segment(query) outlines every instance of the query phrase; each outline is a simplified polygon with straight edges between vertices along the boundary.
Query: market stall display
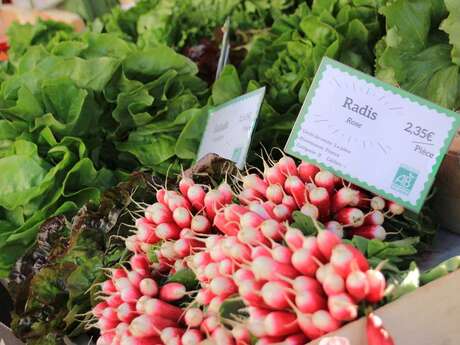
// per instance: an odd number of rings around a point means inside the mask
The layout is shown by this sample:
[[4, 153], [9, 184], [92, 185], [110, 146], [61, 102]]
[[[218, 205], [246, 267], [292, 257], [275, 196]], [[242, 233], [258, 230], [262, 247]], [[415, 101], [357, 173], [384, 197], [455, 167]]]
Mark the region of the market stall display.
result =
[[[142, 0], [133, 2], [66, 0], [55, 10], [43, 2], [35, 2], [44, 9], [23, 10], [7, 4], [0, 7], [0, 276], [13, 300], [11, 331], [24, 344], [72, 344], [78, 335], [98, 345], [163, 344], [242, 344], [403, 344], [457, 341], [458, 313], [442, 325], [448, 307], [459, 308], [452, 286], [458, 284], [459, 250], [456, 234], [439, 238], [439, 225], [458, 233], [457, 216], [458, 137], [454, 141], [425, 204], [417, 202], [417, 212], [407, 210], [385, 191], [369, 192], [357, 171], [351, 178], [289, 156], [283, 150], [309, 90], [325, 56], [456, 112], [459, 105], [459, 8], [454, 0], [292, 0], [270, 1], [240, 0]], [[206, 136], [206, 152], [221, 152], [227, 139], [237, 143], [226, 159], [210, 154], [197, 163], [197, 153]], [[399, 326], [399, 315], [417, 313], [407, 325], [426, 329], [426, 336], [417, 339]], [[426, 260], [442, 238], [453, 246], [441, 255], [445, 262]], [[439, 300], [436, 323], [426, 316], [432, 309], [431, 302], [414, 307], [419, 299]], [[411, 136], [445, 135], [425, 126], [410, 132]], [[260, 104], [249, 113], [248, 95], [259, 90]], [[221, 53], [229, 52], [228, 66], [217, 68]], [[0, 324], [0, 342], [14, 336]], [[437, 164], [429, 167], [435, 174], [444, 154], [440, 148]], [[239, 116], [241, 121], [225, 121], [225, 116]], [[237, 138], [231, 134], [245, 132], [249, 138]], [[397, 143], [399, 134], [387, 133]], [[430, 189], [426, 185], [422, 202]], [[456, 125], [456, 114], [449, 112]]]

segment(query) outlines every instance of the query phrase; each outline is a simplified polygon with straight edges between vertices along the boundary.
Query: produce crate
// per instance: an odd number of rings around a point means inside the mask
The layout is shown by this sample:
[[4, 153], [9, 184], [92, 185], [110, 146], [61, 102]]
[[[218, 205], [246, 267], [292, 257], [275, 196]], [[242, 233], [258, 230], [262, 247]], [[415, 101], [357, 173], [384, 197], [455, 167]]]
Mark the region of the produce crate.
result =
[[[460, 344], [460, 299], [458, 295], [460, 284], [460, 270], [434, 281], [402, 297], [394, 302], [379, 308], [375, 313], [382, 318], [385, 327], [392, 336], [396, 345], [455, 345]], [[326, 335], [347, 337], [352, 345], [367, 345], [366, 332], [366, 319], [362, 318], [345, 326], [336, 332]], [[318, 345], [321, 339], [309, 343], [309, 345]]]
[[15, 337], [11, 330], [2, 323], [0, 321], [0, 344], [11, 345], [23, 345], [23, 344], [20, 340]]
[[454, 140], [442, 164], [437, 177], [436, 184], [437, 192], [433, 204], [435, 210], [442, 226], [452, 231], [460, 233], [460, 229], [458, 225], [460, 222], [460, 136], [457, 136]]

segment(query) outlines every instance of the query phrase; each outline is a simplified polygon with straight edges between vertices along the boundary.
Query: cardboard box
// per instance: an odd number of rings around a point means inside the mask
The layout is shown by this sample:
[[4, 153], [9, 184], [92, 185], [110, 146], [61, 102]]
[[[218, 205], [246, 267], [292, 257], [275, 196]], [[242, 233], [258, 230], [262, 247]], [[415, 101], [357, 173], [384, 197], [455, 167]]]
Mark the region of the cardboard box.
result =
[[[424, 286], [377, 310], [376, 314], [382, 318], [385, 327], [392, 336], [396, 345], [460, 345], [460, 298], [459, 294], [460, 280], [460, 270]], [[367, 345], [366, 332], [366, 319], [363, 318], [348, 324], [339, 330], [326, 336], [340, 336], [348, 338], [352, 345]], [[318, 345], [321, 339], [317, 339], [308, 345]]]
[[7, 327], [4, 324], [0, 323], [0, 345], [24, 345], [19, 339], [15, 337], [11, 330]]
[[441, 166], [436, 179], [435, 185], [437, 192], [433, 201], [433, 206], [441, 225], [451, 231], [460, 233], [460, 136], [455, 137], [447, 155], [446, 156]]
[[76, 31], [81, 31], [86, 27], [83, 21], [77, 14], [66, 11], [58, 10], [44, 10], [44, 11], [20, 8], [12, 5], [0, 5], [0, 37], [5, 35], [8, 28], [13, 22], [18, 22], [23, 24], [30, 23], [32, 24], [38, 21], [39, 18], [46, 20], [50, 20], [61, 21], [74, 27]]

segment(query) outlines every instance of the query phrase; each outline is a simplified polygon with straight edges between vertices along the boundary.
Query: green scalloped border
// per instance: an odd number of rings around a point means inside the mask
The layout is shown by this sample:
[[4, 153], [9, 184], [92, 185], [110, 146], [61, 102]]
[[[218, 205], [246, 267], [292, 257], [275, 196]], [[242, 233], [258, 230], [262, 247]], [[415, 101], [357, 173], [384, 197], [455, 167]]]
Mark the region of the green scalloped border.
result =
[[[327, 57], [324, 57], [315, 76], [287, 142], [284, 149], [285, 152], [300, 159], [313, 163], [338, 175], [358, 185], [384, 197], [392, 200], [418, 213], [422, 208], [426, 198], [434, 181], [437, 172], [452, 140], [456, 132], [460, 125], [460, 116], [456, 113], [415, 95], [386, 83]], [[314, 98], [320, 82], [328, 65], [343, 72], [374, 85], [417, 104], [435, 111], [440, 114], [453, 118], [452, 126], [445, 139], [443, 145], [438, 154], [426, 181], [424, 187], [415, 204], [404, 200], [390, 192], [385, 191], [375, 186], [369, 184], [356, 177], [353, 177], [337, 169], [306, 156], [300, 154], [294, 150], [294, 144], [297, 137], [299, 135], [301, 126], [308, 115], [308, 110]]]

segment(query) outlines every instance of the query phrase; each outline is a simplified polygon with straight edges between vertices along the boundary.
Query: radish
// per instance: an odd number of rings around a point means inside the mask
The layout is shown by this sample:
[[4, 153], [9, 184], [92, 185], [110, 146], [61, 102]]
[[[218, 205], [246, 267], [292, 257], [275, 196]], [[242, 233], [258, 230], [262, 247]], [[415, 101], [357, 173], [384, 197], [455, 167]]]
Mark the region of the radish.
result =
[[269, 238], [273, 240], [280, 240], [282, 237], [283, 230], [283, 226], [277, 221], [273, 219], [268, 219], [266, 220], [260, 224], [260, 229], [263, 235], [267, 238]]
[[238, 194], [238, 200], [243, 204], [249, 204], [252, 202], [257, 202], [261, 200], [262, 195], [255, 190], [253, 189], [244, 189], [243, 191]]
[[310, 314], [304, 314], [297, 312], [297, 315], [299, 327], [306, 336], [312, 340], [313, 340], [322, 336], [325, 332], [319, 329], [313, 324], [312, 315]]
[[117, 310], [116, 308], [106, 307], [102, 313], [101, 319], [102, 318], [106, 318], [104, 319], [118, 321]]
[[109, 332], [114, 330], [120, 322], [119, 321], [116, 317], [110, 319], [102, 317], [97, 321], [97, 326], [101, 331], [101, 333]]
[[212, 262], [212, 260], [209, 253], [207, 252], [200, 252], [198, 253], [193, 255], [192, 259], [192, 263], [194, 267], [206, 266], [208, 263]]
[[129, 286], [131, 287], [124, 288], [124, 289], [120, 291], [120, 296], [123, 302], [130, 303], [136, 303], [138, 299], [142, 296], [138, 289], [133, 286]]
[[261, 256], [254, 259], [251, 264], [251, 268], [253, 273], [256, 277], [256, 279], [269, 280], [277, 280], [281, 276], [290, 278], [294, 278], [300, 274], [292, 266], [288, 264], [284, 264], [277, 262], [271, 258], [265, 256]]
[[99, 303], [94, 307], [93, 306], [92, 313], [93, 315], [98, 318], [102, 317], [102, 315], [105, 309], [109, 307], [108, 303], [104, 301]]
[[173, 212], [172, 216], [175, 223], [181, 228], [189, 228], [191, 223], [191, 219], [192, 217], [190, 213], [189, 209], [188, 209], [184, 207], [177, 207]]
[[163, 342], [166, 343], [171, 339], [174, 338], [181, 338], [182, 336], [185, 332], [183, 329], [174, 327], [166, 327], [168, 328], [164, 328], [161, 332], [161, 336], [160, 336]]
[[379, 211], [375, 211], [375, 210], [365, 215], [364, 221], [364, 225], [382, 225], [384, 222], [385, 218], [383, 213]]
[[213, 219], [217, 212], [224, 204], [224, 200], [221, 194], [218, 190], [211, 190], [206, 193], [204, 200], [205, 207], [206, 213], [211, 219]]
[[180, 238], [180, 233], [181, 229], [174, 223], [161, 223], [163, 224], [159, 224], [156, 228], [155, 233], [157, 237], [163, 240], [176, 240]]
[[175, 251], [174, 246], [175, 242], [163, 242], [160, 248], [160, 253], [161, 257], [165, 258], [168, 260], [173, 261], [178, 257], [178, 253]]
[[220, 296], [215, 296], [211, 301], [208, 306], [207, 313], [219, 314], [220, 310], [220, 308], [225, 300], [226, 299]]
[[128, 278], [129, 277], [124, 277], [114, 280], [114, 286], [116, 287], [117, 291], [120, 291], [126, 288], [128, 288], [132, 286], [132, 284]]
[[199, 185], [194, 184], [196, 185], [190, 186], [190, 187], [187, 192], [187, 197], [190, 202], [195, 210], [198, 211], [202, 210], [204, 207], [204, 201], [206, 194], [205, 190]]
[[270, 184], [267, 188], [265, 194], [267, 200], [271, 201], [276, 204], [281, 204], [284, 196], [284, 191], [283, 187], [279, 184]]
[[192, 218], [190, 227], [192, 231], [199, 233], [206, 233], [210, 232], [211, 224], [207, 217], [206, 217], [202, 215], [196, 215]]
[[289, 280], [290, 283], [293, 289], [298, 293], [300, 293], [304, 291], [310, 291], [315, 292], [319, 294], [323, 294], [323, 292], [321, 284], [314, 278], [306, 276], [298, 276], [293, 280]]
[[280, 205], [276, 205], [273, 209], [273, 213], [274, 217], [277, 221], [282, 222], [287, 220], [290, 219], [291, 215], [291, 210], [287, 206], [283, 204], [278, 204]]
[[217, 316], [211, 315], [205, 318], [200, 326], [200, 328], [203, 332], [207, 334], [211, 334], [220, 324], [220, 322]]
[[159, 295], [162, 300], [170, 302], [171, 301], [176, 301], [182, 299], [186, 294], [186, 289], [184, 285], [179, 283], [173, 282], [166, 284], [162, 286], [160, 290]]
[[328, 300], [328, 309], [332, 317], [337, 320], [342, 321], [350, 321], [356, 319], [358, 315], [358, 307], [350, 297], [350, 296], [345, 293], [341, 293], [333, 296], [330, 296]]
[[283, 198], [282, 200], [282, 204], [283, 204], [289, 208], [289, 209], [293, 211], [297, 209], [298, 208], [295, 198], [290, 195], [286, 194]]
[[169, 198], [168, 202], [168, 206], [171, 212], [174, 212], [176, 209], [180, 207], [184, 208], [189, 209], [192, 207], [190, 203], [185, 197], [179, 195], [174, 197]]
[[211, 336], [212, 338], [216, 343], [216, 344], [223, 345], [235, 345], [235, 342], [231, 334], [225, 327], [221, 326], [218, 326], [213, 332]]
[[247, 280], [254, 280], [255, 278], [254, 274], [248, 269], [244, 268], [240, 268], [233, 273], [232, 277], [236, 284], [239, 285], [242, 281]]
[[233, 198], [233, 192], [231, 187], [227, 182], [223, 182], [218, 186], [218, 190], [221, 194], [225, 204], [229, 204], [232, 202]]
[[135, 304], [127, 303], [123, 303], [118, 307], [117, 312], [117, 316], [119, 320], [126, 323], [130, 323], [138, 314], [134, 305]]
[[343, 227], [339, 222], [335, 221], [330, 221], [325, 224], [325, 229], [333, 233], [339, 237], [340, 239], [344, 237], [344, 232]]
[[179, 188], [180, 191], [183, 196], [187, 196], [187, 193], [190, 187], [194, 186], [195, 184], [193, 180], [193, 179], [186, 177], [182, 177], [178, 184]]
[[385, 279], [383, 275], [380, 271], [371, 269], [366, 271], [366, 275], [369, 286], [369, 291], [366, 296], [366, 300], [372, 303], [376, 303], [382, 300], [384, 296], [384, 293], [386, 285]]
[[[236, 245], [240, 244], [236, 236], [225, 236], [221, 239], [220, 244], [220, 246], [223, 254], [227, 257], [231, 257], [231, 252], [233, 247]], [[208, 248], [209, 250], [212, 248]], [[213, 247], [215, 245], [214, 243]]]
[[299, 208], [303, 206], [307, 200], [306, 188], [304, 183], [298, 176], [294, 175], [292, 176], [288, 176], [284, 184], [284, 188], [286, 192], [290, 194], [294, 199], [296, 203]]
[[240, 226], [243, 227], [251, 227], [256, 228], [265, 220], [256, 213], [250, 211], [241, 216], [240, 221]]
[[321, 170], [319, 168], [314, 165], [310, 163], [305, 162], [301, 162], [298, 166], [297, 168], [299, 177], [301, 178], [303, 182], [308, 183], [314, 180], [315, 175]]
[[262, 286], [261, 293], [262, 297], [265, 304], [271, 308], [281, 310], [287, 308], [289, 304], [286, 299], [292, 299], [292, 294], [289, 290], [289, 284], [285, 282], [281, 281], [269, 281]]
[[367, 336], [367, 341], [369, 345], [393, 345], [396, 344], [388, 332], [383, 326], [383, 323], [380, 317], [372, 313], [368, 315], [367, 320], [366, 330]]
[[157, 295], [159, 289], [157, 284], [156, 281], [150, 278], [145, 278], [139, 282], [139, 289], [140, 291], [144, 296], [153, 297]]
[[306, 236], [308, 237], [304, 237], [303, 244], [303, 248], [306, 249], [317, 259], [324, 261], [325, 259], [322, 255], [319, 249], [317, 241], [317, 237], [313, 236]]
[[144, 277], [144, 276], [135, 271], [130, 271], [129, 273], [128, 271], [127, 277], [131, 284], [136, 287], [139, 287], [139, 285], [141, 281]]
[[145, 213], [146, 218], [150, 221], [158, 225], [159, 224], [164, 223], [168, 223], [173, 221], [172, 216], [172, 214], [170, 210], [165, 204], [157, 202], [147, 207]]
[[115, 335], [120, 337], [129, 332], [129, 324], [123, 322], [119, 324], [118, 324], [116, 328], [115, 329]]
[[174, 327], [178, 325], [175, 321], [157, 316], [145, 315], [145, 314], [137, 317], [130, 323], [129, 330], [133, 337], [143, 338], [160, 335], [159, 332], [160, 331], [167, 327]]
[[141, 314], [145, 313], [145, 305], [150, 299], [150, 297], [146, 296], [141, 296], [136, 303], [135, 308], [138, 313]]
[[332, 212], [336, 213], [340, 210], [353, 204], [359, 196], [359, 192], [355, 190], [348, 187], [344, 187], [340, 189], [334, 194], [333, 195], [331, 205]]
[[293, 252], [288, 248], [282, 245], [276, 245], [271, 251], [271, 255], [274, 260], [280, 263], [287, 264], [291, 263]]
[[101, 334], [96, 343], [96, 345], [112, 345], [113, 339], [114, 341], [115, 333], [113, 332], [107, 332], [103, 334]]
[[256, 345], [264, 345], [277, 344], [281, 344], [285, 337], [275, 337], [263, 336], [265, 337], [260, 337], [255, 344]]
[[322, 255], [325, 259], [329, 260], [332, 254], [333, 249], [339, 244], [341, 243], [341, 239], [334, 233], [331, 231], [327, 230], [323, 230], [318, 232], [318, 234], [316, 238], [318, 248]]
[[121, 338], [121, 340], [120, 345], [163, 345], [163, 344], [160, 337], [155, 336], [149, 337], [137, 337], [126, 335]]
[[253, 306], [265, 306], [263, 299], [260, 292], [263, 286], [263, 282], [250, 279], [247, 279], [240, 282], [238, 286], [238, 290], [241, 297], [246, 304]]
[[218, 262], [226, 258], [225, 254], [223, 253], [221, 245], [222, 241], [222, 238], [219, 238], [219, 239], [211, 249], [210, 252], [211, 259], [215, 262]]
[[247, 327], [246, 327], [242, 325], [236, 325], [232, 328], [231, 333], [237, 344], [250, 344], [251, 339], [251, 335]]
[[220, 274], [226, 276], [230, 276], [233, 274], [234, 268], [234, 262], [230, 259], [224, 259], [219, 263], [219, 267], [218, 269]]
[[319, 293], [312, 291], [300, 291], [296, 294], [295, 299], [295, 303], [297, 307], [301, 312], [309, 314], [325, 308], [326, 306], [326, 301]]
[[140, 218], [136, 220], [136, 226], [137, 230], [136, 235], [137, 239], [141, 242], [152, 244], [158, 243], [159, 239], [155, 234], [155, 225], [149, 221], [145, 218]]
[[255, 190], [260, 194], [265, 196], [266, 192], [268, 185], [265, 181], [255, 174], [250, 174], [242, 177], [243, 188], [246, 189], [251, 189]]
[[273, 216], [272, 208], [276, 205], [270, 202], [265, 202], [261, 205], [260, 202], [253, 202], [248, 205], [250, 211], [255, 213], [264, 220], [271, 219]]
[[387, 234], [385, 228], [379, 225], [363, 225], [363, 226], [356, 228], [351, 229], [349, 230], [349, 234], [353, 236], [359, 236], [370, 239], [377, 239], [382, 241], [385, 240]]
[[181, 340], [181, 344], [184, 345], [195, 345], [200, 344], [203, 339], [203, 335], [199, 330], [195, 329], [189, 329], [182, 335]]
[[101, 290], [104, 294], [109, 295], [118, 291], [115, 285], [114, 284], [112, 279], [108, 279], [101, 284]]
[[176, 254], [181, 258], [183, 258], [189, 256], [192, 250], [192, 247], [193, 241], [189, 239], [180, 239], [176, 241], [175, 241], [173, 245], [173, 249]]
[[141, 247], [141, 241], [140, 243], [138, 239], [136, 235], [128, 236], [125, 241], [125, 247], [130, 251], [136, 253], [140, 252], [142, 250]]
[[328, 171], [322, 170], [324, 171], [320, 171], [315, 175], [314, 182], [317, 187], [323, 187], [331, 194], [333, 194], [334, 188], [335, 188], [336, 180], [334, 175]]
[[287, 177], [283, 174], [279, 165], [275, 165], [271, 167], [269, 167], [265, 165], [264, 173], [264, 177], [266, 181], [267, 181], [272, 185], [276, 184], [283, 185]]
[[334, 249], [330, 258], [330, 262], [335, 271], [340, 274], [345, 279], [352, 270], [352, 266], [356, 263], [360, 270], [367, 271], [369, 267], [367, 260], [361, 252], [352, 246], [347, 244], [338, 244]]
[[230, 254], [231, 258], [232, 258], [238, 262], [246, 262], [250, 260], [251, 258], [251, 249], [246, 245], [240, 243], [236, 243], [231, 249], [231, 253]]
[[374, 210], [378, 211], [382, 211], [385, 207], [386, 203], [384, 199], [378, 196], [374, 196], [371, 200], [370, 203], [370, 207]]
[[288, 228], [284, 235], [284, 239], [286, 243], [291, 250], [295, 250], [300, 249], [303, 247], [304, 241], [304, 236], [302, 232], [298, 229], [290, 227], [288, 227]]
[[283, 345], [303, 345], [307, 343], [308, 339], [303, 333], [299, 333], [299, 334], [292, 335], [288, 337], [284, 340]]
[[301, 213], [305, 215], [310, 217], [315, 220], [319, 218], [320, 213], [319, 209], [315, 205], [309, 204], [304, 204], [300, 210]]
[[146, 315], [153, 316], [158, 316], [166, 318], [172, 320], [177, 321], [181, 319], [183, 314], [183, 310], [178, 307], [156, 298], [152, 298], [145, 302], [144, 308]]
[[326, 277], [329, 273], [330, 272], [335, 272], [335, 271], [330, 263], [323, 265], [320, 266], [316, 272], [315, 276], [318, 282], [323, 283]]
[[199, 327], [202, 322], [204, 318], [204, 315], [202, 311], [198, 308], [190, 308], [185, 312], [184, 319], [185, 324], [189, 327], [194, 328]]
[[352, 296], [355, 301], [359, 302], [365, 299], [365, 298], [369, 292], [369, 283], [366, 274], [358, 269], [354, 269], [346, 278], [346, 289], [348, 293]]
[[272, 256], [272, 254], [269, 248], [264, 246], [260, 246], [259, 244], [259, 246], [251, 248], [251, 259], [253, 260], [258, 257], [261, 256], [266, 256], [271, 258]]
[[341, 322], [333, 318], [329, 312], [325, 310], [320, 310], [312, 314], [312, 322], [314, 326], [318, 329], [327, 333], [332, 332], [336, 330], [341, 327]]
[[317, 187], [319, 188], [315, 188], [309, 192], [309, 198], [312, 205], [316, 206], [319, 212], [319, 217], [322, 221], [323, 220], [327, 219], [329, 217], [330, 207], [330, 200], [329, 193], [327, 189], [322, 187]]
[[117, 307], [123, 303], [123, 301], [119, 293], [115, 294], [113, 294], [108, 297], [107, 298], [105, 301], [109, 307]]
[[394, 202], [390, 201], [389, 203], [388, 201], [388, 206], [389, 212], [393, 215], [402, 215], [400, 214], [404, 213], [404, 207]]
[[340, 210], [335, 216], [337, 221], [342, 224], [347, 225], [349, 225], [357, 227], [361, 226], [364, 222], [364, 214], [360, 209], [351, 207], [347, 207]]
[[235, 236], [239, 231], [239, 227], [237, 223], [235, 222], [229, 222], [225, 217], [225, 213], [221, 212], [218, 212], [214, 218], [213, 222], [215, 227], [221, 231], [223, 233], [229, 236]]
[[319, 266], [316, 259], [311, 250], [305, 248], [301, 248], [294, 251], [291, 260], [292, 266], [298, 271], [303, 274], [307, 276], [314, 277]]
[[157, 189], [156, 195], [156, 199], [159, 203], [166, 204], [165, 198], [167, 190], [163, 188], [162, 188], [158, 190]]
[[282, 174], [286, 175], [287, 176], [297, 176], [297, 167], [295, 162], [293, 158], [287, 156], [283, 156], [277, 163]]
[[221, 276], [220, 276], [211, 280], [210, 284], [210, 288], [213, 293], [214, 294], [223, 298], [225, 298], [237, 292], [237, 288], [232, 279], [227, 277]]
[[339, 274], [332, 271], [329, 271], [325, 277], [322, 283], [323, 288], [325, 293], [329, 296], [331, 296], [339, 294], [344, 292], [345, 290], [345, 282], [344, 280]]
[[265, 317], [264, 324], [266, 331], [269, 336], [283, 336], [290, 335], [299, 331], [299, 327], [296, 315], [290, 312], [280, 311], [275, 311], [270, 313]]
[[203, 305], [208, 305], [215, 296], [209, 288], [201, 288], [198, 292], [195, 298], [195, 300], [198, 304]]

